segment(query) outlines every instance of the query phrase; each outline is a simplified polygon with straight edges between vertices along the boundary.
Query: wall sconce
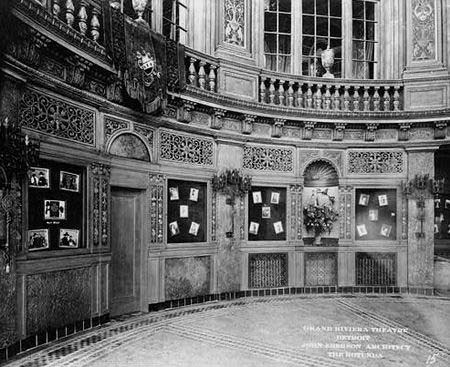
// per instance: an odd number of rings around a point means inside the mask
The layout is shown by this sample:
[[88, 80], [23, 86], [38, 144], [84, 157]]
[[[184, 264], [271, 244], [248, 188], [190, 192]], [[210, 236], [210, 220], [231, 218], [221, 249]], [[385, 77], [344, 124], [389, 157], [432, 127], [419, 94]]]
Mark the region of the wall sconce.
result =
[[436, 179], [431, 178], [428, 174], [425, 175], [416, 175], [413, 179], [406, 182], [407, 183], [402, 182], [402, 191], [408, 198], [416, 200], [416, 206], [418, 209], [417, 220], [420, 221], [420, 231], [415, 233], [416, 238], [425, 238], [425, 234], [423, 228], [423, 224], [425, 220], [425, 200], [435, 197], [444, 191], [444, 179]]
[[13, 123], [9, 123], [8, 117], [0, 123], [0, 255], [4, 260], [6, 273], [10, 272], [12, 253], [13, 249], [10, 244], [10, 227], [14, 213], [15, 191], [10, 187], [14, 177], [20, 182], [23, 178], [27, 176], [30, 166], [35, 165], [39, 157], [39, 143], [31, 141], [27, 135], [23, 135], [19, 126]]

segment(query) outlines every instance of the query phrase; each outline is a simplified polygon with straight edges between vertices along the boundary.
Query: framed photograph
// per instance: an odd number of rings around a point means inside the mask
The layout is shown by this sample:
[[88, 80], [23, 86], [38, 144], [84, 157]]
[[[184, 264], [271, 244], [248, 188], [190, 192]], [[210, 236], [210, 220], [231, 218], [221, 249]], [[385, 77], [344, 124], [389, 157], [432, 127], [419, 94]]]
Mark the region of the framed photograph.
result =
[[389, 237], [392, 229], [392, 225], [382, 224], [380, 231], [380, 235], [381, 235], [385, 237]]
[[197, 236], [200, 225], [201, 224], [195, 223], [197, 222], [192, 222], [189, 230], [189, 234], [196, 236]]
[[256, 191], [252, 193], [253, 199], [253, 203], [256, 204], [262, 203], [262, 196], [261, 191]]
[[189, 214], [188, 205], [180, 205], [179, 210], [180, 208], [180, 218], [188, 218], [188, 212]]
[[450, 209], [450, 200], [448, 199], [446, 199], [445, 202], [445, 209]]
[[281, 221], [276, 221], [278, 222], [273, 223], [274, 230], [276, 234], [279, 234], [284, 232], [283, 225]]
[[180, 233], [177, 221], [175, 221], [170, 223], [169, 224], [169, 234], [171, 237], [179, 234]]
[[47, 220], [62, 220], [66, 219], [66, 203], [65, 201], [53, 200], [44, 200], [44, 219]]
[[358, 200], [359, 205], [364, 206], [368, 206], [370, 197], [370, 195], [366, 194], [360, 194], [359, 201]]
[[435, 207], [435, 208], [439, 209], [437, 208], [440, 208], [440, 199], [434, 199]]
[[34, 230], [28, 230], [27, 235], [28, 235], [27, 240], [27, 246], [29, 251], [33, 251], [38, 250], [45, 249], [49, 248], [49, 236], [48, 229], [36, 229]]
[[359, 224], [361, 225], [357, 225], [357, 230], [359, 238], [360, 237], [362, 237], [368, 234], [365, 224]]
[[59, 247], [62, 248], [78, 248], [79, 246], [79, 230], [69, 229], [60, 229], [59, 243]]
[[59, 186], [60, 190], [62, 190], [74, 192], [79, 192], [80, 175], [64, 171], [60, 171], [60, 179]]
[[378, 209], [373, 209], [369, 210], [369, 220], [372, 221], [378, 221]]
[[263, 206], [262, 209], [262, 218], [265, 219], [270, 219], [271, 217], [271, 210], [270, 206]]
[[50, 187], [50, 170], [46, 168], [35, 167], [31, 167], [30, 169], [29, 178], [29, 187], [36, 188], [40, 188], [45, 189]]
[[271, 198], [270, 203], [273, 204], [279, 204], [280, 194], [279, 192], [272, 192], [271, 194]]
[[195, 188], [190, 188], [190, 193], [189, 200], [196, 202], [198, 201], [199, 190]]
[[178, 200], [179, 200], [179, 196], [178, 187], [170, 187], [169, 189], [170, 199], [171, 201]]
[[258, 233], [259, 227], [259, 223], [255, 222], [250, 222], [249, 231], [250, 234], [257, 235]]
[[388, 202], [387, 195], [385, 194], [381, 195], [379, 195], [378, 198], [379, 206], [387, 206], [388, 204]]

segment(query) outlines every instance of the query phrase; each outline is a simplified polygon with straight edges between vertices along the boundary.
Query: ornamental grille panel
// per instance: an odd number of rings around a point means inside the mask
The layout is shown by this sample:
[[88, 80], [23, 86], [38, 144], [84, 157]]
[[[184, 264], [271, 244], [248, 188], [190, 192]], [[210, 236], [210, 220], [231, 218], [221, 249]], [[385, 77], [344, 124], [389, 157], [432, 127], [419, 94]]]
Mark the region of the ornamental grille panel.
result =
[[305, 253], [305, 286], [330, 286], [337, 285], [337, 253]]
[[396, 286], [396, 276], [397, 272], [396, 255], [395, 253], [356, 253], [356, 285], [377, 286]]
[[293, 172], [294, 167], [293, 160], [293, 150], [290, 149], [259, 147], [251, 147], [247, 146], [244, 147], [243, 162], [243, 168], [248, 169], [266, 171]]
[[348, 151], [348, 174], [401, 174], [405, 173], [405, 168], [404, 153], [401, 151]]
[[95, 115], [93, 111], [87, 110], [66, 102], [35, 91], [27, 90], [23, 96], [20, 105], [20, 120], [23, 126], [44, 133], [50, 134], [54, 136], [92, 145], [94, 144], [95, 134]]
[[284, 287], [288, 285], [288, 253], [271, 253], [269, 254], [249, 254], [249, 288], [267, 288]]
[[214, 166], [214, 148], [213, 141], [208, 139], [203, 139], [191, 136], [170, 133], [163, 130], [160, 134], [160, 149], [159, 154], [161, 160], [197, 165], [208, 166]]

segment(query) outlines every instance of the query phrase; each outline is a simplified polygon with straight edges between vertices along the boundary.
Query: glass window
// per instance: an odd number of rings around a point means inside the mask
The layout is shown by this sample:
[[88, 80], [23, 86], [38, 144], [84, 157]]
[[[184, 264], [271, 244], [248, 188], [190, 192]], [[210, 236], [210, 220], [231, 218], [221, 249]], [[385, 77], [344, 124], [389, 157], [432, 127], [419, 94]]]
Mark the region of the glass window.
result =
[[187, 23], [187, 7], [185, 4], [185, 0], [163, 0], [163, 35], [168, 38], [172, 39], [183, 44], [186, 43]]

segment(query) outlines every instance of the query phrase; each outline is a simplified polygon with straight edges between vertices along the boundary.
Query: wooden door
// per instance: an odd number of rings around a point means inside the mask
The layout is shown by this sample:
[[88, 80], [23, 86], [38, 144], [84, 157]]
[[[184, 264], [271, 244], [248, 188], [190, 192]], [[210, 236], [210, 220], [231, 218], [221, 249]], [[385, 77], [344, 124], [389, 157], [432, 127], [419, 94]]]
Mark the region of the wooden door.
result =
[[142, 221], [143, 215], [142, 208], [142, 191], [114, 188], [112, 189], [111, 210], [111, 250], [112, 254], [111, 263], [111, 316], [128, 313], [139, 310], [140, 306], [141, 252], [142, 240]]

